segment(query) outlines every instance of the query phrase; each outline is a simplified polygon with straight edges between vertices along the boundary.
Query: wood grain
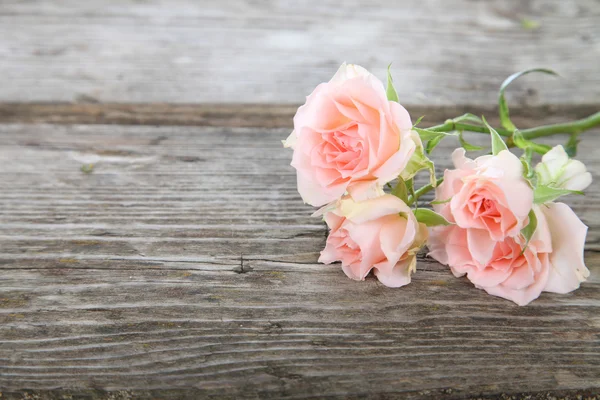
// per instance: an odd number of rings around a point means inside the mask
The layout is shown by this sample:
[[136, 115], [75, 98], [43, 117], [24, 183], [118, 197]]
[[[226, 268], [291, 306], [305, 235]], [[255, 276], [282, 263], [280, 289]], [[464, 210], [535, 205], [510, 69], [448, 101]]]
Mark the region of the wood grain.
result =
[[[365, 65], [381, 78], [385, 78], [385, 68], [391, 62], [402, 102], [411, 106], [495, 105], [497, 89], [504, 78], [514, 72], [531, 67], [554, 68], [564, 78], [528, 77], [511, 89], [511, 100], [521, 105], [570, 104], [596, 105], [600, 98], [600, 84], [597, 66], [600, 59], [600, 7], [596, 0], [497, 0], [477, 1], [411, 0], [399, 2], [390, 0], [339, 2], [316, 0], [259, 2], [248, 0], [197, 2], [189, 0], [111, 0], [65, 1], [3, 1], [0, 10], [0, 102], [155, 103], [197, 104], [206, 103], [299, 104], [319, 82], [328, 80], [343, 61]], [[536, 29], [524, 29], [522, 21], [532, 21]]]
[[[267, 104], [162, 104], [147, 103], [133, 104], [111, 103], [0, 103], [0, 123], [41, 123], [64, 124], [107, 124], [130, 125], [208, 126], [221, 127], [288, 128], [293, 126], [293, 117], [299, 105]], [[596, 105], [581, 105], [555, 104], [554, 105], [532, 106], [511, 109], [511, 118], [522, 128], [532, 127], [552, 123], [584, 118], [597, 112], [600, 106]], [[425, 116], [421, 126], [431, 125], [468, 112], [480, 115], [492, 116], [498, 114], [497, 105], [451, 106], [417, 106], [409, 107], [412, 116]]]
[[[592, 276], [578, 291], [567, 295], [545, 294], [526, 308], [476, 290], [466, 279], [455, 279], [446, 268], [422, 256], [413, 283], [402, 289], [388, 289], [373, 279], [358, 283], [345, 278], [338, 265], [326, 266], [316, 263], [326, 236], [326, 228], [301, 201], [296, 191], [290, 152], [280, 148], [288, 130], [200, 127], [0, 125], [0, 387], [7, 398], [78, 396], [90, 398], [357, 398], [464, 399], [480, 395], [495, 398], [501, 393], [537, 392], [563, 396], [594, 395], [600, 387], [600, 221], [598, 217], [599, 186], [593, 184], [586, 197], [568, 199], [590, 229], [585, 257]], [[596, 175], [600, 169], [599, 130], [587, 134], [579, 156]], [[449, 164], [446, 154], [457, 144], [447, 140], [436, 152], [439, 171]], [[89, 174], [81, 171], [83, 163], [95, 163]], [[481, 143], [483, 136], [469, 138], [470, 142]]]

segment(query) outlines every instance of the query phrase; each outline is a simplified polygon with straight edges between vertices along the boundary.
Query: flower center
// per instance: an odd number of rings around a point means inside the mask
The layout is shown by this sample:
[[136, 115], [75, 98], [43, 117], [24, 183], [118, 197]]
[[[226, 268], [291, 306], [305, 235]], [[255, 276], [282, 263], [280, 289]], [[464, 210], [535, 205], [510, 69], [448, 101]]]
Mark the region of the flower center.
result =
[[495, 219], [501, 216], [497, 208], [495, 201], [491, 199], [485, 197], [479, 194], [474, 194], [476, 195], [471, 196], [468, 207], [474, 218], [490, 218]]
[[323, 142], [319, 150], [321, 154], [324, 165], [320, 166], [332, 168], [338, 171], [355, 171], [364, 167], [363, 155], [368, 153], [365, 152], [363, 139], [358, 134], [358, 126], [354, 125], [342, 131], [327, 132], [323, 134]]

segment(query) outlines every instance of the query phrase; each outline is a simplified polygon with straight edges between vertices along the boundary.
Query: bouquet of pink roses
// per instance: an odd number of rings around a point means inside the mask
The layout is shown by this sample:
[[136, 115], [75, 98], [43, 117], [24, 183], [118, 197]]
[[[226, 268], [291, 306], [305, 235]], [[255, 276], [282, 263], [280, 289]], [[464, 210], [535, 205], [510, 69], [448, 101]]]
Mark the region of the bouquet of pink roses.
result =
[[[387, 88], [376, 77], [360, 66], [343, 64], [331, 80], [316, 87], [294, 116], [294, 129], [283, 145], [294, 149], [292, 165], [297, 171], [298, 190], [305, 203], [322, 207], [314, 214], [323, 217], [330, 230], [325, 247], [318, 261], [328, 264], [340, 260], [345, 275], [356, 280], [363, 280], [371, 271], [385, 286], [398, 287], [408, 284], [417, 268], [416, 255], [425, 244], [429, 247], [429, 256], [448, 266], [456, 277], [466, 275], [477, 288], [524, 305], [537, 298], [542, 291], [565, 293], [575, 290], [590, 274], [582, 259], [587, 228], [566, 204], [554, 201], [563, 195], [581, 193], [591, 182], [591, 176], [582, 163], [569, 157], [575, 154], [580, 132], [600, 124], [600, 112], [576, 122], [519, 130], [511, 121], [504, 95], [507, 85], [523, 74], [534, 72], [554, 73], [543, 69], [529, 70], [512, 75], [501, 85], [499, 97], [499, 115], [502, 128], [494, 129], [483, 119], [469, 113], [428, 129], [417, 128], [420, 118], [414, 125], [407, 110], [401, 106], [388, 69]], [[457, 137], [461, 146], [452, 153], [454, 169], [445, 170], [443, 178], [436, 179], [434, 165], [428, 156], [441, 140], [451, 136]], [[471, 160], [464, 154], [476, 148], [463, 140], [462, 131], [485, 133], [491, 136], [491, 153]], [[558, 133], [570, 134], [566, 146], [549, 147], [533, 139]], [[417, 207], [419, 197], [435, 189], [433, 209]], [[414, 178], [421, 170], [430, 174], [429, 184], [417, 189], [414, 184]], [[523, 151], [519, 158], [509, 151], [510, 146]], [[533, 166], [534, 154], [542, 155], [540, 162]]]

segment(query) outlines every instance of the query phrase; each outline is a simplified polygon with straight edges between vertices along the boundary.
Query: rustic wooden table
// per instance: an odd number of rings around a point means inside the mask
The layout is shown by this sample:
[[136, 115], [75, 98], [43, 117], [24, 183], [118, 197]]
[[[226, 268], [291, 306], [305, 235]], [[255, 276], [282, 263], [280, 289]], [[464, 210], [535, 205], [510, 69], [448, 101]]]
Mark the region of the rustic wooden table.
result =
[[[316, 262], [328, 232], [296, 192], [290, 152], [282, 149], [280, 140], [288, 135], [294, 110], [315, 85], [329, 78], [342, 60], [362, 64], [383, 78], [386, 65], [392, 60], [397, 86], [411, 114], [433, 124], [466, 110], [494, 115], [495, 90], [506, 75], [531, 66], [554, 67], [564, 78], [529, 77], [510, 89], [518, 126], [524, 127], [582, 117], [600, 109], [600, 4], [596, 0], [478, 1], [409, 0], [330, 4], [318, 1], [260, 3], [248, 0], [201, 4], [190, 1], [65, 1], [1, 2], [0, 11], [0, 375], [1, 398], [374, 398], [455, 399], [517, 395], [513, 398], [595, 398], [600, 388], [600, 184], [592, 184], [587, 196], [568, 199], [589, 229], [585, 258], [592, 275], [579, 291], [566, 295], [544, 294], [527, 308], [478, 292], [466, 279], [455, 279], [447, 269], [422, 255], [411, 286], [390, 290], [373, 279], [360, 283], [346, 279], [338, 265], [324, 266]], [[600, 171], [600, 129], [588, 133], [578, 156], [596, 176]], [[448, 152], [457, 144], [447, 139], [434, 159], [440, 172], [449, 165]]]

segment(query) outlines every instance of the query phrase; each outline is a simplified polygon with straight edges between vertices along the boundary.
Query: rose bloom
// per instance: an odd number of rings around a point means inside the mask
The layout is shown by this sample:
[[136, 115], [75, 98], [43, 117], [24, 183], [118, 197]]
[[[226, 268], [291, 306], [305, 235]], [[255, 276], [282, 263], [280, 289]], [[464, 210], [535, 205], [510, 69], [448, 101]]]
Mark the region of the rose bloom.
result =
[[584, 164], [578, 160], [570, 159], [562, 146], [558, 145], [553, 148], [544, 155], [541, 162], [537, 164], [535, 168], [538, 178], [538, 184], [564, 189], [581, 191], [588, 187], [592, 181], [592, 176], [587, 170]]
[[[431, 256], [443, 264], [449, 265], [456, 277], [465, 275], [477, 287], [490, 294], [511, 300], [520, 305], [525, 305], [538, 297], [542, 291], [558, 293], [567, 293], [576, 289], [590, 274], [584, 263], [583, 254], [587, 228], [567, 205], [560, 203], [550, 203], [533, 207], [537, 220], [537, 229], [524, 251], [525, 240], [523, 236], [509, 237], [494, 243], [489, 252], [477, 241], [469, 240], [471, 230], [455, 226], [433, 228], [428, 245]], [[488, 254], [484, 259], [481, 254]]]
[[321, 253], [319, 261], [326, 264], [341, 260], [343, 270], [350, 279], [364, 280], [372, 269], [376, 277], [385, 285], [391, 287], [400, 287], [411, 282], [411, 274], [416, 268], [416, 254], [426, 241], [428, 233], [425, 225], [417, 222], [410, 208], [401, 199], [389, 194], [385, 194], [380, 197], [356, 203], [352, 198], [347, 197], [336, 203], [335, 208], [325, 211], [324, 218], [330, 230], [325, 249]]
[[488, 259], [493, 249], [494, 242], [518, 235], [528, 222], [528, 215], [533, 205], [533, 191], [523, 176], [523, 168], [520, 160], [506, 149], [495, 156], [488, 155], [472, 160], [466, 157], [463, 147], [453, 151], [452, 158], [456, 169], [445, 171], [443, 183], [436, 189], [436, 200], [444, 203], [434, 205], [434, 209], [449, 221], [462, 228], [469, 228], [467, 240], [476, 243], [475, 249], [483, 253], [475, 255], [482, 259]]
[[321, 84], [308, 96], [304, 105], [299, 108], [294, 118], [294, 130], [283, 145], [294, 148], [292, 165], [297, 171], [297, 185], [304, 202], [316, 206], [320, 206], [338, 199], [348, 192], [357, 202], [375, 196], [377, 186], [381, 186], [397, 177], [406, 166], [417, 146], [411, 135], [412, 124], [409, 114], [400, 104], [387, 100], [386, 92], [381, 81], [360, 66], [343, 64], [331, 80]]

